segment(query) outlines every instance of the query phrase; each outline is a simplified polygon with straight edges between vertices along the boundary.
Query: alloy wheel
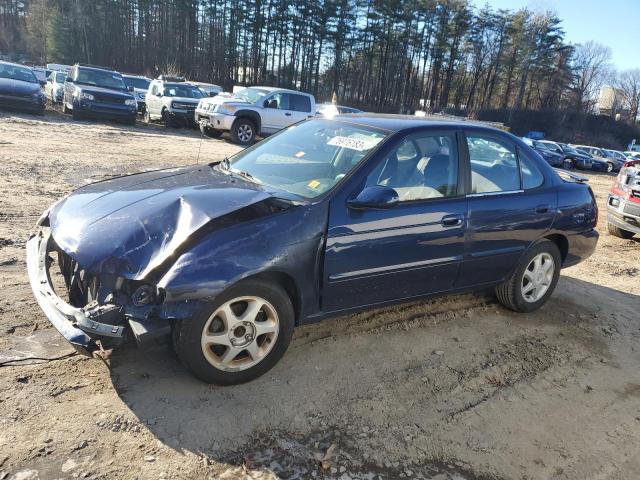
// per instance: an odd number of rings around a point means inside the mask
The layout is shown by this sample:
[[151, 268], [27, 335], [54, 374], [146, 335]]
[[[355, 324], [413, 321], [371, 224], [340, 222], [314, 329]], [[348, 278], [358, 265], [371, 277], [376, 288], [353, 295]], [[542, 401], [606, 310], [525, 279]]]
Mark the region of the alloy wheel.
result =
[[609, 173], [613, 172], [614, 168], [614, 167], [612, 163], [608, 163], [607, 166], [607, 172]]
[[203, 328], [201, 339], [201, 347], [206, 360], [217, 369], [225, 371], [236, 371], [245, 370], [254, 366], [264, 359], [272, 349], [275, 344], [279, 331], [279, 319], [276, 310], [269, 302], [262, 298], [253, 296], [235, 298], [221, 305], [209, 318]]
[[555, 270], [555, 263], [553, 257], [546, 251], [535, 256], [528, 265], [524, 272], [521, 282], [521, 292], [524, 300], [530, 303], [534, 303], [540, 300], [548, 290], [552, 283]]
[[240, 140], [244, 143], [248, 142], [252, 139], [253, 133], [252, 126], [249, 124], [245, 123], [238, 125], [237, 135]]

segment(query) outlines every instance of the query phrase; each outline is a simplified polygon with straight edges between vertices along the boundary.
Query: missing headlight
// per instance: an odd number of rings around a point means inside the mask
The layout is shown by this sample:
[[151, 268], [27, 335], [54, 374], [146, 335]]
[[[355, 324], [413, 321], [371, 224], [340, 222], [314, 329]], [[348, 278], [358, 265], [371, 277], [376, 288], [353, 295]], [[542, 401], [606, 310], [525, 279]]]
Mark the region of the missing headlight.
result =
[[138, 307], [142, 307], [148, 305], [155, 304], [158, 299], [158, 295], [156, 294], [156, 290], [153, 286], [148, 284], [144, 284], [136, 289], [132, 295], [131, 300], [134, 306]]

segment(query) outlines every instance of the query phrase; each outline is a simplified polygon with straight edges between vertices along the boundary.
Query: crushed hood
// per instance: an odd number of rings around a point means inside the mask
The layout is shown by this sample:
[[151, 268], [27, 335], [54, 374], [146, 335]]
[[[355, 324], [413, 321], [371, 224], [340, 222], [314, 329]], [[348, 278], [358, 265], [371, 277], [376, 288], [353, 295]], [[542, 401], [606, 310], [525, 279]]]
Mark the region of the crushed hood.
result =
[[[177, 253], [199, 231], [207, 227], [215, 227], [215, 222], [237, 222], [252, 216], [233, 214], [274, 198], [272, 194], [263, 190], [261, 186], [220, 172], [204, 165], [156, 171], [122, 177], [88, 185], [77, 190], [53, 207], [49, 213], [49, 222], [53, 238], [59, 247], [71, 256], [85, 270], [95, 273], [113, 273], [132, 279], [142, 279]], [[270, 208], [262, 208], [259, 214], [267, 214]]]

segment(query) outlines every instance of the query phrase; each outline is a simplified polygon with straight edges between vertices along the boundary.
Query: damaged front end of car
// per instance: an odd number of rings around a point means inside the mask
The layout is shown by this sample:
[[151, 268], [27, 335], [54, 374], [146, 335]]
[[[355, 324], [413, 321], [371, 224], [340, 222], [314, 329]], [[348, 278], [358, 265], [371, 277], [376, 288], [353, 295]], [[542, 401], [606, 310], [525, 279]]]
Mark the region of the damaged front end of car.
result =
[[78, 352], [90, 357], [96, 350], [114, 348], [133, 336], [138, 344], [146, 344], [155, 339], [166, 337], [171, 331], [170, 321], [162, 316], [163, 290], [144, 282], [132, 281], [120, 276], [111, 274], [95, 275], [85, 270], [68, 254], [57, 245], [48, 225], [38, 225], [38, 232], [27, 241], [27, 260], [30, 282], [38, 303], [53, 325]]
[[[227, 231], [288, 209], [293, 203], [272, 196], [253, 183], [215, 171], [209, 166], [193, 166], [121, 177], [81, 187], [49, 208], [37, 222], [36, 231], [27, 241], [27, 262], [30, 281], [36, 300], [51, 323], [81, 353], [91, 355], [99, 348], [111, 349], [133, 338], [140, 345], [166, 339], [174, 322], [191, 317], [227, 285], [245, 275], [252, 266], [252, 261], [242, 257], [243, 253], [255, 259], [261, 249], [268, 247], [255, 235], [237, 234], [230, 240]], [[265, 250], [255, 268], [270, 264], [276, 253]]]

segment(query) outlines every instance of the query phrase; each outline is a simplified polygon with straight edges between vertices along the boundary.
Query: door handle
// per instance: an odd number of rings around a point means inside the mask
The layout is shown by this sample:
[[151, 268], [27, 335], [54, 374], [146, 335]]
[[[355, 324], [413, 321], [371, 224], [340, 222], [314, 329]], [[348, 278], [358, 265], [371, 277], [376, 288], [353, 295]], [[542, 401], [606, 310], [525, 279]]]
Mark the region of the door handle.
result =
[[453, 227], [457, 226], [462, 225], [463, 221], [463, 215], [454, 214], [452, 215], [447, 215], [442, 218], [441, 222], [442, 226], [447, 227]]
[[540, 205], [536, 207], [535, 212], [540, 214], [549, 212], [550, 208], [550, 206], [548, 205]]
[[291, 116], [292, 114], [290, 112], [286, 112], [285, 115], [286, 116]]

